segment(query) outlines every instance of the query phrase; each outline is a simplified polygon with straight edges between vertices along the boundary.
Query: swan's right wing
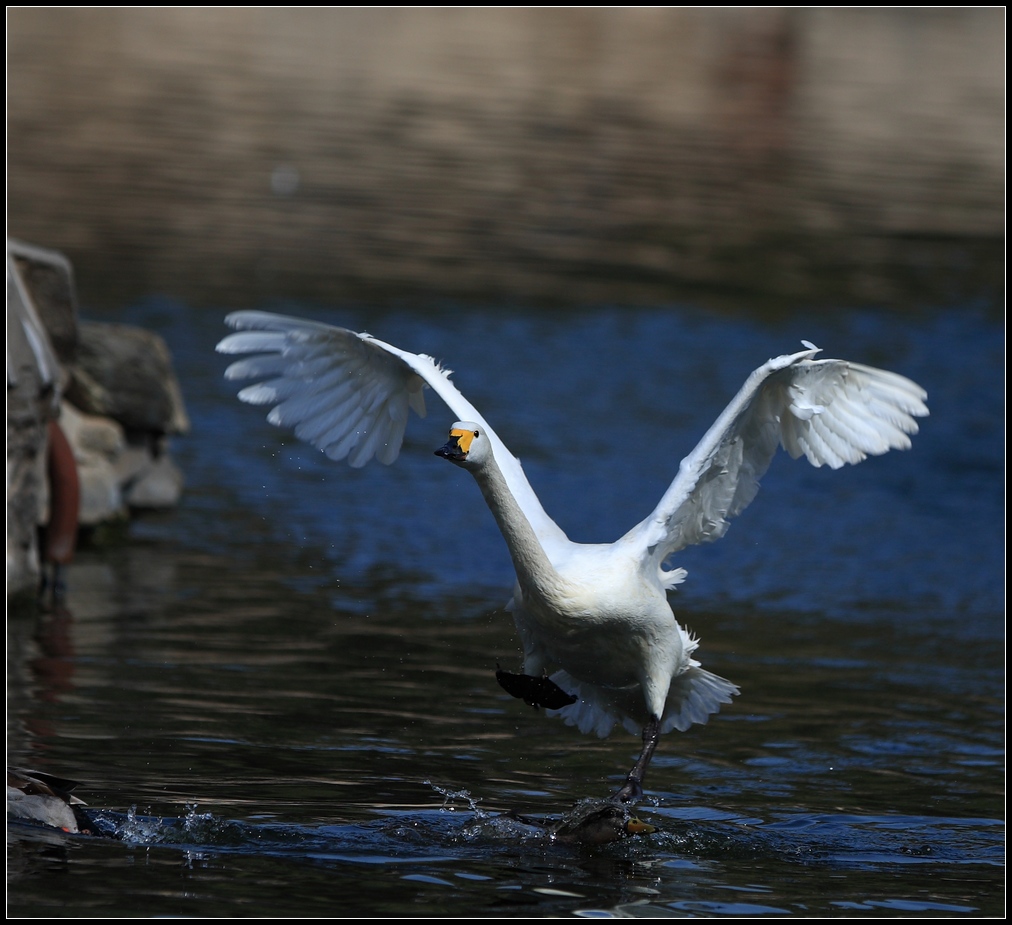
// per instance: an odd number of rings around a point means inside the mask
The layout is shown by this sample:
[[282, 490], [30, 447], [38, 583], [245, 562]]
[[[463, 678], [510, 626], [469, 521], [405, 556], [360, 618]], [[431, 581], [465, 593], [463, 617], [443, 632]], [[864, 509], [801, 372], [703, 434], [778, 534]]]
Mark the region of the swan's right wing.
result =
[[424, 388], [431, 388], [459, 420], [476, 422], [485, 429], [507, 484], [536, 531], [548, 543], [565, 535], [543, 510], [520, 465], [477, 410], [449, 380], [450, 371], [443, 369], [430, 357], [401, 350], [370, 335], [312, 321], [258, 311], [242, 311], [228, 315], [226, 323], [237, 330], [217, 344], [218, 353], [250, 355], [231, 364], [225, 374], [229, 380], [261, 379], [239, 391], [239, 398], [246, 403], [273, 405], [267, 420], [277, 426], [292, 429], [297, 437], [321, 449], [332, 460], [346, 459], [352, 467], [362, 467], [373, 458], [389, 465], [399, 456], [410, 409], [425, 417]]

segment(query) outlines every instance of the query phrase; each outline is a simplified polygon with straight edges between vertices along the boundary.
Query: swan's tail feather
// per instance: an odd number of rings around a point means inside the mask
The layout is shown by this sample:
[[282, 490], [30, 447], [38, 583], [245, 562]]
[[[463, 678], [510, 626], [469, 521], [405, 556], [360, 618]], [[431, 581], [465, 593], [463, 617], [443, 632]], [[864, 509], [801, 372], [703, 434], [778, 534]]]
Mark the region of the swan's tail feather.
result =
[[577, 697], [576, 702], [557, 710], [546, 710], [546, 715], [560, 717], [568, 725], [575, 726], [583, 733], [588, 734], [592, 732], [601, 738], [608, 737], [616, 721], [621, 718], [614, 706], [615, 697], [626, 692], [607, 690], [575, 679], [565, 671], [560, 670], [551, 676], [551, 680], [565, 691]]
[[[585, 734], [594, 733], [601, 738], [608, 737], [617, 721], [631, 734], [639, 735], [646, 719], [642, 693], [638, 687], [620, 690], [603, 688], [574, 678], [565, 671], [558, 671], [550, 677], [559, 687], [578, 698], [576, 702], [557, 710], [546, 710], [546, 715], [559, 717]], [[721, 704], [730, 703], [739, 692], [738, 687], [725, 679], [698, 667], [691, 667], [672, 681], [662, 719], [661, 732], [666, 733], [674, 729], [685, 731], [694, 723], [705, 724], [710, 715], [719, 711]]]
[[734, 696], [740, 693], [739, 688], [728, 680], [698, 667], [691, 667], [672, 681], [666, 702], [661, 729], [663, 734], [674, 728], [684, 732], [694, 723], [705, 724], [710, 715], [719, 711], [721, 704], [731, 703]]

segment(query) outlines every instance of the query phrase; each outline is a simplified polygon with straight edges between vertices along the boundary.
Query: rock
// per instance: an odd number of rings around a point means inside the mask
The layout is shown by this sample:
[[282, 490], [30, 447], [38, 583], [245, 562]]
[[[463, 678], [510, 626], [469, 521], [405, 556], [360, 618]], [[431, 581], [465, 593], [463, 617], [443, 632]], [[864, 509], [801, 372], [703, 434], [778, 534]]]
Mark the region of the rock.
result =
[[112, 460], [118, 457], [126, 448], [126, 439], [122, 426], [112, 419], [87, 413], [80, 410], [70, 402], [65, 401], [61, 403], [60, 416], [61, 425], [74, 449], [79, 465], [86, 464], [91, 457], [99, 456]]
[[127, 429], [157, 433], [188, 433], [189, 423], [179, 385], [172, 367], [171, 355], [163, 339], [155, 333], [125, 325], [84, 322], [80, 326], [80, 341], [66, 397], [83, 411], [112, 418]]
[[169, 456], [166, 437], [140, 431], [126, 432], [121, 424], [111, 418], [83, 413], [68, 401], [61, 405], [60, 422], [74, 450], [81, 487], [80, 523], [86, 527], [126, 517], [130, 508], [160, 509], [175, 506], [181, 497], [184, 479], [182, 473]]
[[[7, 271], [8, 302], [7, 325], [7, 598], [39, 589], [43, 568], [37, 532], [57, 515], [72, 539], [77, 525], [92, 526], [129, 517], [130, 508], [165, 508], [179, 503], [184, 476], [168, 454], [168, 435], [188, 433], [189, 421], [168, 348], [160, 335], [130, 326], [79, 321], [73, 271], [70, 262], [60, 254], [8, 238]], [[47, 468], [49, 424], [57, 419], [71, 449], [60, 457], [77, 477], [74, 494], [51, 492]], [[65, 542], [62, 563], [73, 555], [74, 542]], [[69, 510], [75, 501], [58, 499], [76, 497], [78, 511]], [[53, 484], [60, 487], [67, 479], [56, 478]]]
[[83, 526], [94, 526], [107, 521], [121, 519], [127, 517], [127, 507], [121, 487], [121, 480], [117, 464], [126, 451], [127, 443], [123, 428], [111, 419], [81, 412], [70, 402], [62, 402], [60, 423], [73, 449], [78, 471], [80, 486], [79, 522]]
[[118, 480], [123, 489], [125, 502], [132, 508], [159, 509], [175, 506], [180, 499], [184, 481], [182, 472], [169, 456], [168, 437], [152, 434], [143, 434], [136, 432], [127, 435], [126, 446], [116, 462]]
[[175, 506], [179, 501], [184, 483], [183, 474], [170, 457], [166, 453], [154, 458], [146, 468], [125, 488], [125, 499], [131, 508], [159, 509]]

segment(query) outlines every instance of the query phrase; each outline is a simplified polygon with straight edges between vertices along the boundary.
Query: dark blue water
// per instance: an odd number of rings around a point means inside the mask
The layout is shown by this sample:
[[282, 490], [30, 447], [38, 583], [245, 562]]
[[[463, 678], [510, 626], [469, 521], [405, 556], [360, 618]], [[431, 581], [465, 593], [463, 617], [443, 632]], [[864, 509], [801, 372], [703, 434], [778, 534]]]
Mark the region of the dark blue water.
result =
[[8, 753], [17, 762], [87, 782], [80, 795], [103, 812], [113, 839], [8, 831], [8, 911], [18, 915], [864, 915], [999, 915], [1004, 902], [1004, 330], [981, 306], [963, 305], [913, 314], [836, 310], [759, 321], [680, 307], [601, 307], [575, 312], [446, 306], [422, 312], [294, 309], [436, 357], [519, 457], [547, 509], [576, 541], [611, 541], [649, 513], [688, 452], [754, 367], [808, 339], [837, 356], [902, 372], [927, 388], [931, 412], [909, 450], [834, 472], [779, 456], [755, 501], [718, 543], [680, 554], [690, 577], [671, 597], [681, 620], [700, 636], [703, 665], [741, 685], [742, 695], [706, 726], [665, 737], [651, 768], [641, 815], [659, 831], [598, 849], [564, 844], [501, 814], [513, 810], [550, 822], [581, 798], [606, 796], [621, 780], [639, 744], [623, 732], [601, 741], [549, 720], [498, 690], [493, 669], [519, 665], [519, 648], [504, 606], [513, 577], [506, 549], [472, 479], [432, 456], [453, 417], [430, 395], [428, 418], [412, 423], [399, 461], [351, 471], [267, 425], [261, 410], [239, 404], [213, 346], [225, 332], [220, 314], [153, 298], [112, 318], [161, 331], [173, 349], [194, 429], [173, 447], [189, 483], [179, 510], [136, 518], [118, 539], [80, 551], [64, 613], [12, 618], [8, 632]]

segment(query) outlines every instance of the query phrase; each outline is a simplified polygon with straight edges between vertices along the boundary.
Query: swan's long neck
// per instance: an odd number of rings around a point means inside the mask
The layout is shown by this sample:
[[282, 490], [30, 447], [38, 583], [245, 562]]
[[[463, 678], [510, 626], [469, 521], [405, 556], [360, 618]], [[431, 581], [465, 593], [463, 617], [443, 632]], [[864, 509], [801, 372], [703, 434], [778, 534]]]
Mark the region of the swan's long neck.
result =
[[530, 522], [512, 493], [494, 457], [490, 454], [486, 462], [471, 470], [507, 544], [521, 588], [527, 593], [549, 594], [560, 585], [560, 577], [545, 552]]

